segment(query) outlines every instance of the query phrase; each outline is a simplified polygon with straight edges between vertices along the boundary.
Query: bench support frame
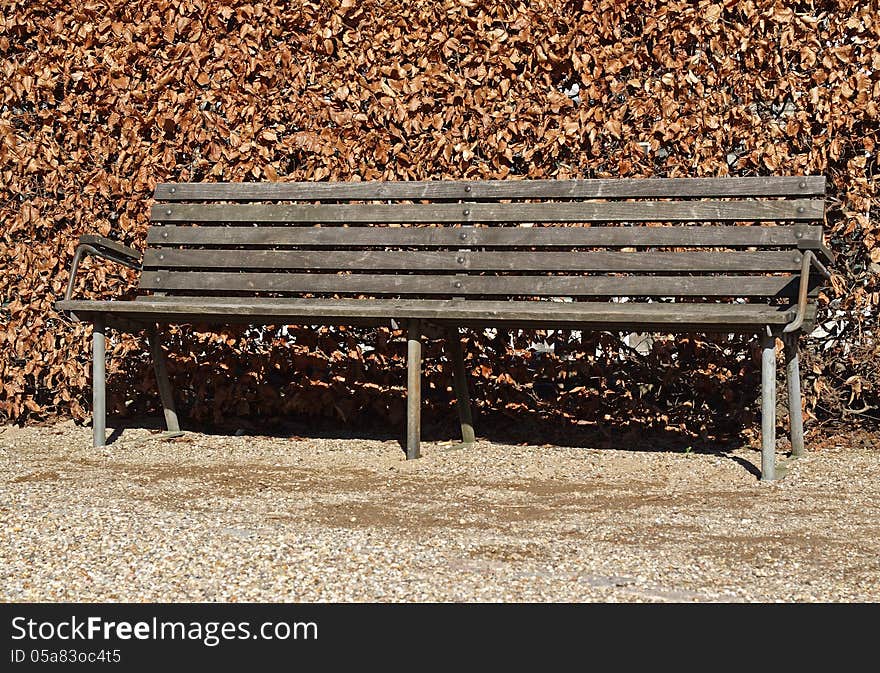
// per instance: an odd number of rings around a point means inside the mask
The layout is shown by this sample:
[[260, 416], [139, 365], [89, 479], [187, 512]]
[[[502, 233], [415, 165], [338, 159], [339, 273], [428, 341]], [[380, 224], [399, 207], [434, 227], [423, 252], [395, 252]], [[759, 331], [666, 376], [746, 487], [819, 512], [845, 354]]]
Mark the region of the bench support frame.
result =
[[789, 416], [791, 439], [791, 448], [792, 456], [799, 457], [805, 453], [801, 388], [798, 351], [798, 332], [785, 334], [783, 337], [785, 352]]
[[[771, 481], [775, 479], [776, 417], [776, 369], [777, 365], [776, 352], [776, 336], [769, 332], [762, 336], [762, 438], [761, 481]], [[784, 357], [786, 368], [786, 385], [788, 396], [788, 404], [791, 446], [791, 456], [796, 457], [804, 455], [805, 449], [798, 344], [799, 332], [789, 332], [781, 335], [784, 347]]]
[[762, 442], [761, 481], [771, 481], [775, 479], [776, 414], [776, 352], [775, 348], [776, 338], [771, 334], [763, 334], [761, 339], [762, 351], [762, 427], [761, 438]]
[[167, 372], [166, 360], [161, 345], [161, 331], [156, 325], [148, 330], [147, 338], [150, 346], [156, 378], [164, 415], [167, 431], [171, 433], [180, 432], [179, 421], [174, 401], [173, 392]]
[[409, 320], [407, 326], [407, 423], [406, 454], [407, 460], [412, 460], [420, 457], [421, 405], [421, 363], [422, 355], [421, 332], [421, 320]]
[[105, 367], [106, 341], [105, 333], [106, 329], [105, 319], [103, 315], [97, 315], [93, 323], [93, 362], [93, 444], [95, 448], [103, 447], [106, 443], [106, 371]]
[[[775, 481], [776, 417], [776, 376], [777, 372], [776, 335], [769, 331], [761, 336], [762, 362], [761, 481]], [[406, 460], [419, 459], [421, 432], [422, 320], [410, 320], [407, 324], [407, 419]], [[96, 315], [93, 320], [92, 376], [93, 380], [93, 443], [95, 448], [105, 447], [106, 443], [106, 320], [104, 315]], [[781, 334], [784, 348], [792, 456], [797, 457], [805, 453], [798, 347], [799, 332]], [[453, 367], [453, 384], [461, 430], [463, 446], [473, 446], [475, 439], [467, 377], [459, 331], [456, 326], [448, 326], [445, 333], [447, 352]], [[161, 331], [157, 325], [148, 329], [147, 337], [150, 348], [167, 431], [173, 433], [181, 432], [161, 340]]]
[[449, 357], [453, 366], [453, 385], [461, 429], [462, 445], [471, 446], [475, 443], [475, 436], [470, 399], [467, 381], [467, 372], [465, 366], [459, 331], [457, 327], [449, 326], [446, 332], [446, 343]]

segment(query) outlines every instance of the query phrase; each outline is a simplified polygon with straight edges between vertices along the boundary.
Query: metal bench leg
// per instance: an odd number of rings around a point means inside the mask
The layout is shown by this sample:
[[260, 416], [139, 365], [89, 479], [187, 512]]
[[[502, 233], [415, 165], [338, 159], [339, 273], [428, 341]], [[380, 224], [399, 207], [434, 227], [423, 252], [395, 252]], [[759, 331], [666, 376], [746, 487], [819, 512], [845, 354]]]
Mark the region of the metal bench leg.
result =
[[154, 327], [148, 331], [148, 341], [150, 346], [158, 388], [163, 409], [167, 432], [180, 432], [179, 422], [174, 402], [173, 393], [168, 376], [164, 353], [161, 347], [160, 331]]
[[788, 397], [792, 452], [792, 456], [802, 456], [805, 450], [804, 441], [803, 420], [801, 402], [801, 392], [798, 351], [798, 337], [796, 333], [786, 334], [784, 339]]
[[770, 481], [775, 479], [775, 461], [776, 389], [776, 362], [775, 337], [764, 334], [762, 338], [762, 455], [761, 480]]
[[407, 330], [408, 345], [407, 358], [407, 444], [406, 448], [407, 460], [420, 458], [420, 427], [421, 395], [421, 325], [419, 320], [409, 320]]
[[93, 444], [95, 448], [103, 447], [106, 443], [106, 386], [105, 353], [106, 349], [105, 340], [105, 321], [104, 316], [96, 316], [93, 323], [93, 428]]
[[459, 332], [457, 327], [448, 327], [446, 338], [448, 353], [453, 364], [453, 383], [457, 408], [461, 427], [462, 443], [468, 445], [474, 445], [475, 437], [467, 380], [467, 373], [465, 367]]

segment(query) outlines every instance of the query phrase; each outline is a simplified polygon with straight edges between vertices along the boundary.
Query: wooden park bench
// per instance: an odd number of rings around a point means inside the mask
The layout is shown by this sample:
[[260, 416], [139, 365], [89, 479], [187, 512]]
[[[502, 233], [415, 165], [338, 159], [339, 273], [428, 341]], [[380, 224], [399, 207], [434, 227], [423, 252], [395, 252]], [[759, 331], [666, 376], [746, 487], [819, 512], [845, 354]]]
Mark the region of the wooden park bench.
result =
[[[67, 296], [55, 306], [73, 318], [93, 323], [94, 444], [105, 444], [105, 328], [148, 331], [167, 426], [170, 431], [180, 430], [159, 340], [162, 325], [170, 323], [348, 325], [388, 325], [392, 320], [406, 326], [408, 342], [406, 457], [419, 457], [420, 427], [421, 336], [425, 329], [445, 329], [464, 443], [474, 441], [459, 328], [561, 329], [687, 333], [743, 333], [759, 335], [763, 346], [762, 391], [762, 479], [774, 479], [776, 336], [785, 341], [793, 454], [804, 450], [797, 348], [798, 336], [814, 323], [818, 290], [832, 256], [822, 239], [825, 181], [822, 176], [794, 177], [306, 183], [159, 184], [144, 255], [100, 236], [83, 236], [74, 259]], [[71, 300], [75, 274], [82, 255], [96, 255], [140, 269], [138, 296], [131, 300]]]

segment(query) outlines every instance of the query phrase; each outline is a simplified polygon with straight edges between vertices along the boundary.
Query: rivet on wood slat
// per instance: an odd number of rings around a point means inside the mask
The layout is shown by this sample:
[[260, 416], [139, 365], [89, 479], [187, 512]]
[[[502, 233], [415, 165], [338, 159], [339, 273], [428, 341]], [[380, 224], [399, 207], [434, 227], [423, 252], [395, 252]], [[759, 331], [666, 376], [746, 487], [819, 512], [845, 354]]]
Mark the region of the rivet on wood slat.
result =
[[796, 232], [795, 237], [798, 239], [802, 239], [804, 235], [803, 232]]
[[463, 232], [459, 234], [459, 236], [460, 240], [465, 241], [463, 240], [467, 240], [468, 236], [466, 232]]
[[462, 256], [460, 256], [456, 258], [457, 263], [462, 264], [465, 262], [465, 258]]
[[805, 212], [805, 208], [803, 206], [799, 206], [796, 211], [800, 214], [804, 213]]
[[453, 285], [455, 289], [460, 289], [462, 288], [462, 284], [460, 281], [456, 281]]
[[799, 263], [802, 261], [802, 257], [800, 255], [796, 255], [792, 258], [795, 263]]
[[172, 211], [171, 209], [167, 209], [166, 211], [166, 215], [168, 216], [172, 215]]
[[176, 189], [175, 187], [171, 187], [170, 189], [170, 193], [172, 194], [176, 193]]
[[465, 209], [463, 212], [464, 217], [465, 216], [469, 216], [470, 215], [470, 211], [469, 209]]
[[164, 254], [159, 254], [158, 257], [159, 260], [164, 260], [165, 256]]
[[465, 188], [465, 192], [469, 193], [470, 191], [471, 193], [472, 188], [470, 185], [466, 185]]
[[800, 189], [804, 189], [808, 186], [807, 185], [806, 181], [801, 181], [798, 186], [799, 186]]
[[163, 238], [167, 239], [168, 237], [168, 232], [163, 232], [162, 235]]

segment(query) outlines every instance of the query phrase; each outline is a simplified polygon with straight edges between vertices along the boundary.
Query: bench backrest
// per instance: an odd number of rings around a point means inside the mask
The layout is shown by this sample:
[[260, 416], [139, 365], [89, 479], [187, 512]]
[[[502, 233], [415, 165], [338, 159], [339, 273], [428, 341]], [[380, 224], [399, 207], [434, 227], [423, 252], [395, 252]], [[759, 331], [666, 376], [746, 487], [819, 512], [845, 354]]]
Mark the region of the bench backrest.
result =
[[156, 190], [140, 288], [168, 295], [251, 296], [370, 296], [490, 298], [549, 297], [584, 298], [632, 297], [713, 297], [713, 301], [743, 298], [779, 303], [795, 299], [803, 250], [822, 248], [825, 177], [804, 177], [386, 182], [206, 183], [160, 184]]

